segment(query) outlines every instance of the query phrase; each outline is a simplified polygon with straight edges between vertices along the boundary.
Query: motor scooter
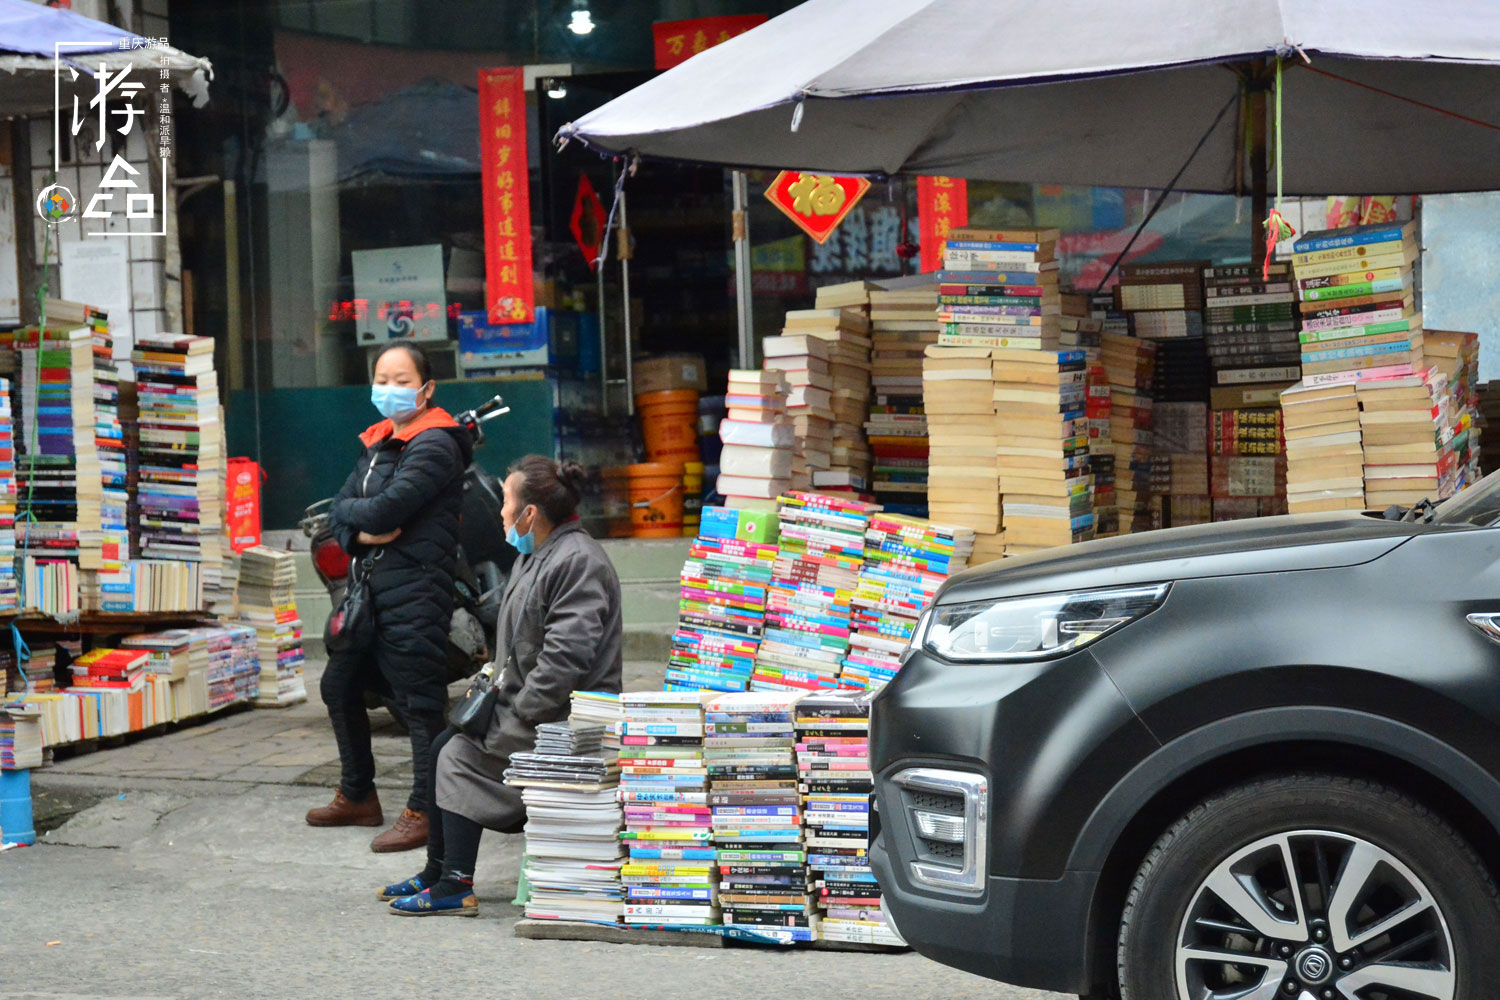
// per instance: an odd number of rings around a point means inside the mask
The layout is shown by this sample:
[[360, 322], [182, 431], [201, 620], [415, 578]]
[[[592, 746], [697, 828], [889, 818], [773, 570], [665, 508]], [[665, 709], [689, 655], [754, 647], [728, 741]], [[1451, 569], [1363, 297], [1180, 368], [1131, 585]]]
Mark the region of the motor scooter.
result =
[[[517, 554], [504, 540], [502, 484], [472, 460], [464, 472], [459, 549], [454, 584], [454, 610], [448, 637], [448, 653], [445, 664], [445, 684], [472, 676], [487, 660], [493, 647], [502, 588]], [[331, 532], [328, 515], [335, 498], [326, 498], [307, 507], [298, 526], [308, 539], [313, 566], [329, 594], [334, 608], [339, 607], [348, 584], [350, 557]], [[483, 424], [511, 412], [499, 394], [479, 406], [455, 415], [454, 420], [471, 434], [476, 452], [485, 444]], [[375, 708], [383, 704], [404, 725], [388, 690], [367, 692], [367, 707]]]

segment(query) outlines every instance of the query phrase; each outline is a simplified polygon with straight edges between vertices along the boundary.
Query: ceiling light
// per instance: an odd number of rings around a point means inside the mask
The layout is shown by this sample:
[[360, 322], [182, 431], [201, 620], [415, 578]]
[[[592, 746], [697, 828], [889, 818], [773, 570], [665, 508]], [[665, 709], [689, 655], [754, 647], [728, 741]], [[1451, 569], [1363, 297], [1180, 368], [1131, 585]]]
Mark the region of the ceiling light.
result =
[[567, 96], [567, 89], [566, 82], [561, 79], [549, 79], [545, 82], [547, 97], [554, 99], [561, 99]]
[[595, 26], [590, 10], [585, 6], [572, 10], [571, 18], [568, 28], [574, 33], [581, 36], [590, 34], [594, 30]]

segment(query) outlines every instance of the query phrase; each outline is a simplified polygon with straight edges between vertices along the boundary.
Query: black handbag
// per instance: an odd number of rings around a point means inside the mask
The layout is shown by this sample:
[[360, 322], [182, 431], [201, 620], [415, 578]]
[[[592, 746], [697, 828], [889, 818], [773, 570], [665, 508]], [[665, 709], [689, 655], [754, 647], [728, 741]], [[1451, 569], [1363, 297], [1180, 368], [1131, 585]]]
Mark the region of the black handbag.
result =
[[325, 647], [329, 652], [338, 653], [362, 651], [372, 646], [375, 635], [375, 612], [369, 577], [374, 560], [379, 558], [382, 552], [351, 563], [350, 579], [339, 605], [330, 616], [325, 631]]
[[[495, 676], [493, 662], [483, 668], [471, 681], [465, 692], [449, 709], [448, 720], [450, 725], [476, 741], [483, 742], [492, 723], [498, 701], [500, 679]], [[512, 652], [507, 660], [507, 666], [514, 656]], [[505, 676], [502, 670], [500, 676]]]

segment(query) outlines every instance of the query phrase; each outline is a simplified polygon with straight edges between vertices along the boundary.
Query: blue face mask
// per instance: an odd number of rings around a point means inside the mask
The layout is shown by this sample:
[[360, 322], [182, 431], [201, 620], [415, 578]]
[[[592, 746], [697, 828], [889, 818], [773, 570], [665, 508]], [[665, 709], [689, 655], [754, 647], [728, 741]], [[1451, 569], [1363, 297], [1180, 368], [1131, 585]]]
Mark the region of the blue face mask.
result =
[[533, 516], [533, 526], [524, 536], [518, 533], [514, 524], [506, 528], [506, 541], [522, 555], [529, 555], [533, 553], [535, 548], [534, 521]]
[[371, 402], [383, 416], [396, 422], [405, 422], [415, 417], [420, 410], [418, 399], [419, 389], [393, 385], [371, 385]]

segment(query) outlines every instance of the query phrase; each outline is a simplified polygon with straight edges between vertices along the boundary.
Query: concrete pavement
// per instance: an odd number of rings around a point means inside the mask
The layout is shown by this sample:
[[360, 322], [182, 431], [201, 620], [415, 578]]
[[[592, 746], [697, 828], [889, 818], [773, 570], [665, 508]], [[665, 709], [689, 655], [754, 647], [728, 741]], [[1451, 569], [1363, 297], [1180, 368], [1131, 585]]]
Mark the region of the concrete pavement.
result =
[[[333, 742], [316, 695], [316, 669], [309, 671], [310, 704], [291, 709], [241, 712], [169, 735], [66, 760], [34, 774], [40, 822], [51, 827], [39, 846], [0, 854], [0, 999], [262, 997], [425, 995], [444, 998], [723, 997], [818, 995], [1003, 1000], [1063, 1000], [1055, 995], [1011, 989], [937, 965], [913, 954], [877, 955], [728, 948], [709, 950], [515, 939], [513, 897], [523, 838], [486, 834], [476, 884], [483, 912], [477, 920], [416, 920], [391, 917], [374, 897], [376, 887], [417, 872], [421, 853], [379, 856], [367, 850], [374, 829], [310, 829], [301, 820], [306, 809], [327, 801], [337, 774]], [[405, 738], [386, 722], [377, 728], [376, 752], [388, 818], [402, 806], [410, 768]], [[660, 684], [659, 663], [630, 663], [627, 687]]]

